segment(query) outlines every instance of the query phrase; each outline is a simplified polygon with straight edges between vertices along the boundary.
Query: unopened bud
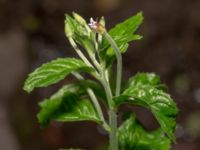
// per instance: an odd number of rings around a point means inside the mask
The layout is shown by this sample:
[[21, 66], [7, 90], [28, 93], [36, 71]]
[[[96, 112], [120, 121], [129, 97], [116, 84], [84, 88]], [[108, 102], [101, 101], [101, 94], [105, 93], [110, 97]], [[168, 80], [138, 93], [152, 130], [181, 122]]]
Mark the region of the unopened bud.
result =
[[99, 25], [100, 24], [105, 27], [105, 20], [104, 16], [102, 16], [99, 21]]
[[66, 15], [65, 24], [65, 33], [67, 37], [72, 37], [73, 33], [73, 29], [72, 29], [69, 17], [71, 16]]
[[73, 13], [74, 18], [80, 23], [80, 24], [85, 25], [87, 24], [85, 20], [86, 19], [82, 19], [84, 18], [82, 17], [78, 14], [74, 12]]

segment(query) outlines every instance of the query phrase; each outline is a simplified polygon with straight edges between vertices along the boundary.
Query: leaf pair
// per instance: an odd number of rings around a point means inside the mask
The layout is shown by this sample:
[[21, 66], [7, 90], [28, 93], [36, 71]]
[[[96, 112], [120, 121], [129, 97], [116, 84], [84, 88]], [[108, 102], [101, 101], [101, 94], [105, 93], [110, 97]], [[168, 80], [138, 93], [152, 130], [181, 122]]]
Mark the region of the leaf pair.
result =
[[[100, 96], [104, 95], [100, 92], [98, 92], [100, 87], [95, 82], [91, 81], [82, 81], [75, 84], [71, 84], [67, 85], [62, 88], [55, 94], [51, 97], [40, 103], [41, 110], [38, 115], [39, 122], [43, 125], [48, 124], [50, 120], [69, 121], [88, 120], [92, 120], [96, 122], [100, 122], [99, 118], [98, 118], [95, 110], [91, 102], [87, 100], [81, 100], [81, 96], [86, 95], [86, 89], [89, 87], [93, 88], [96, 93], [96, 95]], [[81, 71], [90, 72], [95, 71], [89, 67], [80, 60], [73, 58], [58, 58], [60, 59], [54, 60], [49, 63], [44, 64], [33, 72], [29, 76], [25, 82], [24, 88], [27, 92], [31, 92], [35, 87], [46, 87], [50, 85], [54, 84], [65, 78], [68, 74], [74, 71]], [[102, 100], [105, 96], [101, 98]]]

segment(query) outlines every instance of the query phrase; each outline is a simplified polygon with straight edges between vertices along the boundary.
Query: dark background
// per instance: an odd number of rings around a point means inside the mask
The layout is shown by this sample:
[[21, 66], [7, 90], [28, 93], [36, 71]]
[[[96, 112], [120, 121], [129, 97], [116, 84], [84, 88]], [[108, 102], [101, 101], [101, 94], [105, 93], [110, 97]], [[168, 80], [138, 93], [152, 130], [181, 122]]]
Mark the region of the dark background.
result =
[[[80, 147], [90, 150], [101, 150], [107, 143], [108, 138], [104, 131], [92, 123], [87, 122], [62, 124], [58, 123], [52, 123], [47, 129], [41, 129], [35, 116], [38, 111], [38, 101], [48, 96], [61, 87], [62, 83], [50, 87], [45, 89], [38, 89], [29, 95], [22, 90], [23, 83], [28, 73], [41, 64], [48, 61], [61, 56], [75, 56], [75, 53], [70, 46], [63, 32], [64, 24], [64, 14], [74, 11], [78, 12], [88, 20], [91, 16], [95, 18], [101, 16], [105, 16], [108, 29], [117, 23], [129, 17], [142, 10], [145, 18], [143, 25], [138, 32], [144, 36], [143, 40], [134, 42], [131, 45], [128, 52], [124, 56], [124, 68], [123, 76], [125, 80], [137, 72], [155, 72], [161, 76], [161, 80], [169, 86], [169, 90], [181, 110], [177, 120], [178, 124], [176, 134], [177, 140], [177, 144], [173, 145], [172, 150], [200, 150], [200, 16], [200, 0], [70, 0], [0, 0], [0, 104], [0, 149], [5, 150], [55, 150], [59, 148]], [[148, 111], [140, 108], [135, 108], [123, 107], [122, 109], [133, 109], [147, 128], [151, 130], [155, 128], [157, 124]], [[73, 79], [70, 77], [63, 82], [69, 82]]]

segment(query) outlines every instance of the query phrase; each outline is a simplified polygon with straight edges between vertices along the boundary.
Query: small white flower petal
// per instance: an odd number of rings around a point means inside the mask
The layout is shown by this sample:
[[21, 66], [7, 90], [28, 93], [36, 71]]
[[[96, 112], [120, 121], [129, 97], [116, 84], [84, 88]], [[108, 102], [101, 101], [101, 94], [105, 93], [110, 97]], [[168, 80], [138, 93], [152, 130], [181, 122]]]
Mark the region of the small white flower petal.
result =
[[94, 20], [91, 16], [90, 21], [90, 23], [94, 22]]
[[93, 18], [90, 18], [90, 23], [88, 25], [91, 27], [89, 28], [96, 29], [97, 27], [97, 22], [96, 20], [95, 22]]

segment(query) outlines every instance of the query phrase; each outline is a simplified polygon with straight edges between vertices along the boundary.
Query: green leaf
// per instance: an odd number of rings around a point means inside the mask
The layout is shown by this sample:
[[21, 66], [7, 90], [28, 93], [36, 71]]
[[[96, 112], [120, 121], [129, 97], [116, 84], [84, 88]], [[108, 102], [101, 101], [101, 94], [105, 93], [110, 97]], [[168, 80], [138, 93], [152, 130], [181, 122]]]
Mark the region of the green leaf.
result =
[[160, 78], [159, 76], [154, 73], [137, 73], [136, 75], [130, 78], [128, 82], [128, 86], [126, 87], [135, 86], [141, 86], [146, 85], [144, 86], [148, 85], [152, 86], [158, 89], [160, 89], [164, 91], [168, 90], [167, 89], [167, 87], [163, 84], [161, 83]]
[[[122, 53], [126, 52], [126, 51], [128, 47], [128, 43], [131, 41], [135, 40], [139, 40], [143, 37], [141, 36], [133, 33], [135, 33], [135, 32], [141, 24], [143, 20], [143, 16], [141, 11], [140, 13], [136, 14], [136, 15], [131, 17], [123, 22], [117, 25], [108, 32], [109, 34], [114, 40], [116, 42]], [[108, 56], [111, 57], [115, 55], [114, 51], [106, 39], [104, 38], [102, 43], [100, 46], [101, 55], [110, 55]], [[106, 56], [102, 56], [104, 57]]]
[[92, 80], [88, 80], [88, 79], [86, 80], [80, 80], [74, 83], [68, 84], [62, 87], [63, 88], [59, 91], [63, 92], [61, 93], [66, 92], [70, 92], [78, 94], [80, 96], [87, 96], [87, 88], [88, 88], [92, 89], [95, 95], [107, 106], [106, 96], [104, 91], [103, 91], [101, 86], [96, 82]]
[[83, 71], [90, 72], [94, 70], [92, 68], [87, 66], [84, 62], [78, 59], [72, 58], [59, 58], [48, 63], [44, 64], [33, 72], [32, 72], [26, 80], [24, 86], [24, 90], [28, 92], [31, 92], [34, 88], [39, 87], [46, 87], [50, 85], [58, 82], [63, 79], [70, 73], [73, 71]]
[[[100, 86], [94, 81], [88, 80], [82, 80], [75, 83], [68, 84], [64, 86], [57, 92], [48, 99], [38, 104], [40, 104], [41, 109], [37, 116], [38, 116], [39, 122], [44, 126], [48, 124], [51, 120], [66, 121], [79, 121], [83, 119], [88, 120], [86, 119], [98, 122], [98, 118], [94, 109], [90, 101], [86, 100], [82, 100], [80, 99], [85, 99], [87, 95], [87, 88], [89, 88], [93, 90], [96, 96], [100, 97], [100, 98], [105, 100], [105, 93], [99, 91], [102, 91]], [[67, 119], [68, 120], [63, 120], [63, 119]]]
[[170, 140], [166, 137], [165, 136], [161, 129], [157, 129], [156, 131], [151, 132], [147, 132], [135, 118], [134, 116], [131, 116], [119, 127], [118, 132], [119, 149], [122, 150], [169, 150], [170, 148]]
[[46, 126], [52, 120], [60, 121], [64, 122], [75, 121], [94, 121], [98, 123], [102, 122], [101, 121], [98, 116], [92, 104], [89, 100], [85, 99], [80, 99], [80, 95], [84, 94], [82, 92], [77, 85], [71, 84], [66, 86], [65, 86], [52, 96], [50, 98], [43, 101], [40, 104], [41, 109], [37, 116], [39, 120], [39, 122], [42, 126]]
[[[176, 125], [176, 121], [175, 121], [178, 111], [176, 104], [172, 99], [169, 94], [166, 93], [162, 90], [158, 89], [156, 85], [159, 81], [157, 77], [153, 75], [154, 76], [153, 78], [149, 78], [146, 80], [147, 78], [139, 78], [139, 75], [137, 75], [131, 79], [129, 83], [129, 87], [123, 92], [121, 96], [115, 98], [114, 100], [117, 106], [123, 103], [129, 103], [145, 107], [151, 110], [153, 114], [161, 126], [161, 127], [167, 134], [169, 138], [175, 141], [174, 135], [173, 133]], [[147, 75], [146, 77], [151, 77]], [[143, 76], [144, 77], [144, 73], [141, 77]]]

